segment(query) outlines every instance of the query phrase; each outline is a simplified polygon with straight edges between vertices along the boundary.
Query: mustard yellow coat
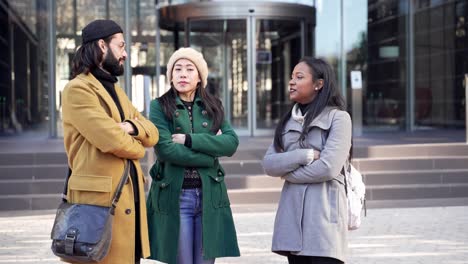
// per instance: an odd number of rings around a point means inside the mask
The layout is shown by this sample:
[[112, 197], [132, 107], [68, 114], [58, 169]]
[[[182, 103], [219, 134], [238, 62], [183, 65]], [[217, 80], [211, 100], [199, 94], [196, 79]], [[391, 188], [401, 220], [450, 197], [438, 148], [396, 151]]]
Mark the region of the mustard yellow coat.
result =
[[[138, 160], [144, 157], [146, 147], [151, 147], [157, 143], [159, 136], [157, 128], [148, 120], [138, 112], [121, 88], [116, 85], [116, 91], [126, 119], [131, 120], [138, 130], [138, 135], [129, 135], [120, 128], [117, 123], [122, 122], [118, 109], [111, 97], [98, 80], [91, 74], [80, 74], [66, 85], [62, 95], [63, 103], [63, 119], [64, 143], [72, 173], [68, 186], [68, 200], [73, 203], [82, 203], [109, 206], [124, 169], [126, 159], [132, 160], [135, 165], [138, 175], [141, 241], [141, 251], [144, 258], [150, 255], [144, 187], [145, 178]], [[135, 205], [131, 177], [127, 183], [124, 187], [116, 209], [115, 214], [110, 252], [101, 263], [110, 264], [135, 264]]]

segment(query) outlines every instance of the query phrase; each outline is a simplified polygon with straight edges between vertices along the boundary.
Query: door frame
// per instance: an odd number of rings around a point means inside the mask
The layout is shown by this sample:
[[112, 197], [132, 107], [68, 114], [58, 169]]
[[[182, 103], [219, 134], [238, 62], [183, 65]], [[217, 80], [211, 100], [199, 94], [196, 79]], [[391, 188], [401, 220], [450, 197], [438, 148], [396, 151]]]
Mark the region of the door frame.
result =
[[[288, 21], [292, 21], [300, 23], [301, 49], [300, 57], [305, 56], [306, 46], [307, 41], [306, 28], [305, 26], [306, 22], [305, 20], [300, 18], [284, 17], [278, 18], [270, 16], [250, 16], [249, 18], [251, 25], [250, 31], [251, 37], [252, 42], [247, 42], [252, 44], [251, 51], [252, 61], [249, 61], [248, 68], [251, 68], [252, 76], [252, 82], [249, 81], [249, 88], [251, 87], [253, 88], [248, 91], [252, 90], [249, 95], [249, 99], [252, 98], [252, 104], [249, 108], [249, 113], [251, 113], [249, 117], [252, 121], [252, 129], [250, 130], [251, 136], [269, 136], [274, 135], [275, 129], [273, 128], [257, 128], [257, 112], [256, 108], [257, 104], [257, 95], [256, 78], [255, 80], [256, 72], [256, 45], [252, 45], [256, 42], [256, 30], [257, 20], [273, 20]], [[249, 34], [249, 28], [248, 31]]]
[[[161, 28], [169, 29], [174, 28], [185, 28], [184, 40], [185, 46], [190, 46], [190, 23], [194, 21], [227, 20], [246, 20], [247, 62], [247, 72], [248, 92], [247, 107], [248, 111], [247, 120], [247, 128], [236, 129], [237, 133], [242, 136], [265, 136], [274, 134], [274, 129], [261, 129], [257, 128], [256, 104], [257, 100], [256, 91], [256, 25], [257, 19], [282, 20], [296, 21], [300, 23], [301, 33], [301, 57], [306, 54], [306, 46], [310, 45], [313, 51], [313, 39], [307, 40], [307, 26], [315, 28], [315, 7], [299, 4], [272, 2], [263, 2], [258, 3], [254, 1], [246, 2], [241, 6], [236, 2], [225, 1], [221, 2], [210, 2], [190, 3], [160, 7], [160, 12], [161, 16], [159, 22]], [[224, 77], [223, 84], [223, 91], [226, 109], [230, 109], [231, 101], [227, 88], [227, 67], [225, 66], [223, 70]], [[231, 120], [231, 113], [225, 113], [227, 119]]]

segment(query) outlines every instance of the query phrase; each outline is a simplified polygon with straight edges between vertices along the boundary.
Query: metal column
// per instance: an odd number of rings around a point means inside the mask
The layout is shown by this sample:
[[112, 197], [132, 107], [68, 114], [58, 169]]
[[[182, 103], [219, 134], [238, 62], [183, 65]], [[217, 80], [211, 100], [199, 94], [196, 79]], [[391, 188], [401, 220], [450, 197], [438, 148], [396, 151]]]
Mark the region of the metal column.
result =
[[[159, 97], [162, 93], [161, 92], [162, 87], [160, 87], [160, 77], [161, 73], [160, 64], [160, 46], [161, 40], [160, 35], [159, 16], [160, 18], [159, 11], [159, 3], [160, 2], [156, 1], [155, 6], [155, 18], [156, 30], [155, 43], [156, 57], [155, 74], [156, 82], [155, 80], [156, 89], [156, 93], [155, 97]], [[149, 109], [147, 109], [148, 117], [149, 115]], [[148, 98], [149, 101], [153, 98]]]
[[465, 74], [464, 82], [465, 90], [465, 126], [466, 136], [466, 140], [465, 140], [468, 145], [468, 74]]
[[53, 138], [57, 137], [57, 131], [56, 98], [55, 94], [56, 90], [56, 76], [55, 65], [56, 61], [55, 57], [56, 43], [56, 11], [55, 0], [48, 0], [48, 11], [49, 15], [48, 24], [48, 60], [48, 83], [49, 87], [48, 91], [49, 118], [49, 136]]
[[346, 103], [348, 101], [346, 89], [346, 75], [347, 77], [346, 68], [346, 54], [344, 44], [345, 38], [344, 33], [345, 35], [344, 24], [344, 9], [343, 11], [344, 5], [343, 0], [340, 0], [340, 34], [340, 54], [339, 75], [339, 80], [342, 94], [345, 99]]
[[406, 109], [406, 131], [415, 131], [415, 117], [414, 113], [415, 105], [415, 95], [414, 64], [415, 60], [414, 59], [414, 20], [413, 22], [414, 4], [412, 0], [408, 2], [407, 27], [407, 52], [406, 56], [407, 60], [407, 93], [406, 91], [407, 99], [406, 101], [408, 106]]
[[[124, 89], [129, 99], [132, 100], [132, 79], [131, 56], [131, 45], [132, 41], [131, 36], [130, 11], [130, 7], [129, 4], [130, 0], [125, 0], [124, 3], [124, 18], [125, 24], [124, 35], [126, 43], [126, 47], [125, 48], [127, 53], [127, 57], [125, 61], [125, 69], [124, 73], [125, 79], [125, 85]], [[133, 4], [135, 4], [134, 1]]]
[[256, 67], [255, 59], [256, 49], [255, 41], [256, 35], [256, 18], [253, 16], [249, 16], [247, 22], [247, 57], [248, 67], [247, 65], [248, 72], [247, 76], [248, 82], [248, 129], [250, 136], [255, 136], [254, 132], [256, 129], [256, 89], [255, 85]]

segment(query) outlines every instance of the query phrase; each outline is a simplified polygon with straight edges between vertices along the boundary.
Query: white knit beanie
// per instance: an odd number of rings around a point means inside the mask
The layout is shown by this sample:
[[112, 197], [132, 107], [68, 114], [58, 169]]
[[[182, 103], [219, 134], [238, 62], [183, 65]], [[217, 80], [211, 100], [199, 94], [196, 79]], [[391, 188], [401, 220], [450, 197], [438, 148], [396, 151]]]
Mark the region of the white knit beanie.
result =
[[168, 83], [170, 83], [172, 79], [172, 71], [175, 63], [180, 59], [187, 59], [194, 63], [198, 71], [201, 82], [201, 88], [205, 88], [207, 84], [208, 70], [208, 66], [201, 53], [192, 48], [180, 48], [172, 54], [168, 62], [167, 66], [167, 70], [166, 74]]

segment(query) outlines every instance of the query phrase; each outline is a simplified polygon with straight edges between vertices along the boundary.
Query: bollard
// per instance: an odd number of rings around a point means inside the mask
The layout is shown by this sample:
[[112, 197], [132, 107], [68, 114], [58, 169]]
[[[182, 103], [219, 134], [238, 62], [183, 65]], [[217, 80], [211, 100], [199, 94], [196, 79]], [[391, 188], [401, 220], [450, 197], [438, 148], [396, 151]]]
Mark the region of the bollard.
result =
[[465, 125], [466, 139], [466, 143], [468, 143], [468, 101], [467, 103], [468, 95], [468, 74], [465, 74], [464, 82], [465, 90]]

